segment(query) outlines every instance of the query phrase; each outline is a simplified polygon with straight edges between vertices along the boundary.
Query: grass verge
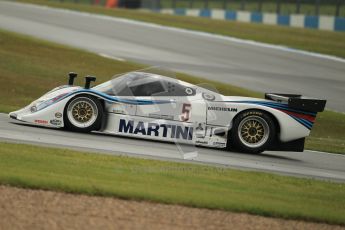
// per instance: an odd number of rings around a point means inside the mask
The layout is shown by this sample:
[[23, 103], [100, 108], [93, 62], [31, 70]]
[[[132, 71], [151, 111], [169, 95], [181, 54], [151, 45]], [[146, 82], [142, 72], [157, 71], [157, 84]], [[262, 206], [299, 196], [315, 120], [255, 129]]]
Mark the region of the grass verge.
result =
[[[9, 112], [22, 107], [28, 104], [56, 86], [66, 84], [67, 78], [63, 75], [70, 71], [78, 72], [82, 76], [89, 74], [97, 76], [97, 82], [100, 83], [110, 79], [115, 74], [143, 68], [144, 66], [134, 63], [117, 61], [79, 50], [12, 33], [0, 30], [0, 112]], [[306, 147], [308, 149], [338, 153], [345, 153], [345, 115], [338, 113], [328, 111], [318, 114], [317, 121], [311, 135], [307, 140]], [[250, 96], [255, 97], [263, 97], [261, 94], [233, 86], [207, 80], [182, 74], [177, 74], [178, 78], [195, 84], [204, 83], [211, 85], [224, 95]], [[80, 77], [76, 83], [82, 85], [84, 80]]]
[[337, 56], [345, 58], [345, 33], [341, 32], [336, 32], [296, 28], [249, 23], [234, 22], [221, 20], [211, 20], [207, 18], [168, 15], [134, 10], [120, 9], [107, 9], [101, 6], [98, 6], [65, 2], [54, 2], [46, 0], [16, 0], [19, 2], [31, 3], [79, 11], [99, 14], [130, 19], [158, 24], [168, 26], [206, 32], [216, 34], [257, 41], [266, 43], [286, 46], [298, 49]]
[[29, 188], [43, 189], [103, 196], [114, 196], [126, 199], [146, 200], [171, 204], [179, 204], [194, 207], [225, 210], [248, 213], [266, 216], [324, 222], [334, 224], [345, 224], [345, 217], [342, 212], [345, 208], [345, 184], [339, 184], [306, 179], [302, 179], [255, 172], [246, 172], [234, 170], [189, 164], [176, 163], [115, 156], [82, 153], [74, 151], [16, 144], [0, 143], [0, 184]]

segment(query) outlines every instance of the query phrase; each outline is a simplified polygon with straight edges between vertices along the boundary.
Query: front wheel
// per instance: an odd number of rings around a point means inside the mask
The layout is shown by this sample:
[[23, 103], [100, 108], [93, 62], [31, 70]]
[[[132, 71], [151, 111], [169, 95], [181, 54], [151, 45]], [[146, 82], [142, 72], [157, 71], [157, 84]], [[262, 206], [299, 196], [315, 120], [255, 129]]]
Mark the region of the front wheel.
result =
[[65, 127], [70, 130], [80, 132], [89, 132], [94, 130], [98, 130], [100, 127], [103, 115], [103, 109], [100, 101], [93, 97], [86, 95], [78, 96], [72, 99], [67, 105], [64, 112], [64, 117]]
[[273, 142], [276, 135], [276, 129], [275, 124], [271, 117], [267, 114], [261, 111], [257, 110], [251, 110], [245, 112], [241, 114], [235, 119], [233, 124], [233, 128], [231, 132], [230, 139], [231, 146], [237, 149], [242, 152], [255, 153], [261, 153], [270, 146]]

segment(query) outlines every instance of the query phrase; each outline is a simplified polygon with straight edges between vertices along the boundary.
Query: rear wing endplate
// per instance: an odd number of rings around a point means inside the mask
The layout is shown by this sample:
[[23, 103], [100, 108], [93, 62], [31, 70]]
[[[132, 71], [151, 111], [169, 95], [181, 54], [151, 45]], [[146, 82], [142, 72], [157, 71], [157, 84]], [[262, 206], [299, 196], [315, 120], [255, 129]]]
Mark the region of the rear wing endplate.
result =
[[265, 99], [274, 101], [286, 104], [291, 108], [301, 110], [312, 112], [323, 112], [326, 104], [326, 100], [313, 98], [303, 97], [305, 96], [294, 94], [286, 94], [270, 93], [266, 93], [265, 95]]

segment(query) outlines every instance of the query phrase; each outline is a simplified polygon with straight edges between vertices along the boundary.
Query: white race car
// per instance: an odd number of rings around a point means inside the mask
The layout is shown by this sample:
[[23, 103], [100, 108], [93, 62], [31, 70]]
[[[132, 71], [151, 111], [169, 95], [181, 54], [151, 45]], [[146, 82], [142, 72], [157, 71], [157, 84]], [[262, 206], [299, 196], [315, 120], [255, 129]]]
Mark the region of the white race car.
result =
[[294, 151], [303, 151], [305, 138], [309, 135], [316, 117], [317, 112], [322, 112], [326, 104], [325, 100], [306, 98], [300, 95], [266, 93], [265, 99], [229, 96], [225, 96], [195, 85], [158, 74], [137, 71], [124, 74], [118, 77], [94, 87], [90, 89], [90, 82], [95, 81], [95, 77], [86, 77], [85, 87], [73, 86], [74, 79], [77, 75], [73, 73], [69, 73], [69, 84], [55, 88], [24, 108], [9, 114], [11, 118], [43, 126], [63, 128], [74, 131], [85, 132], [98, 131], [111, 134], [156, 140], [189, 144], [218, 148], [229, 148], [244, 152], [257, 153], [267, 150]]

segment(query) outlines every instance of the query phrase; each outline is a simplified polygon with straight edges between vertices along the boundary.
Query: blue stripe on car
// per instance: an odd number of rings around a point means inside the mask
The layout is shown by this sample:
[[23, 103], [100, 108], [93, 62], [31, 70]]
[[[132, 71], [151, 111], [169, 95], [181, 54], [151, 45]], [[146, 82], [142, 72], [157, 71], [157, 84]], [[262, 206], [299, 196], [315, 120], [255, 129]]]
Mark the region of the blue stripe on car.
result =
[[225, 101], [223, 102], [238, 103], [253, 104], [260, 105], [277, 109], [283, 109], [287, 111], [294, 112], [298, 113], [303, 114], [314, 116], [316, 116], [317, 113], [311, 112], [309, 112], [293, 109], [288, 106], [289, 105], [277, 103], [272, 102], [258, 101]]
[[103, 93], [90, 89], [91, 90], [81, 89], [83, 90], [79, 90], [73, 91], [69, 93], [50, 104], [48, 104], [44, 107], [40, 108], [40, 110], [44, 109], [68, 97], [72, 96], [76, 94], [86, 93], [95, 95], [100, 97], [109, 102], [116, 102], [129, 104], [140, 105], [146, 105], [159, 104], [174, 103], [174, 101], [166, 100], [144, 100], [128, 99], [124, 99], [116, 97], [113, 97]]
[[[285, 104], [275, 103], [276, 102], [257, 101], [223, 101], [226, 102], [233, 103], [252, 104], [264, 106], [279, 110], [283, 110], [287, 111], [292, 112], [303, 114], [313, 116], [315, 117], [317, 113], [312, 112], [308, 112], [294, 109], [289, 108], [289, 106]], [[294, 116], [286, 113], [288, 115], [301, 124], [310, 130], [312, 129], [313, 123], [305, 119]]]

